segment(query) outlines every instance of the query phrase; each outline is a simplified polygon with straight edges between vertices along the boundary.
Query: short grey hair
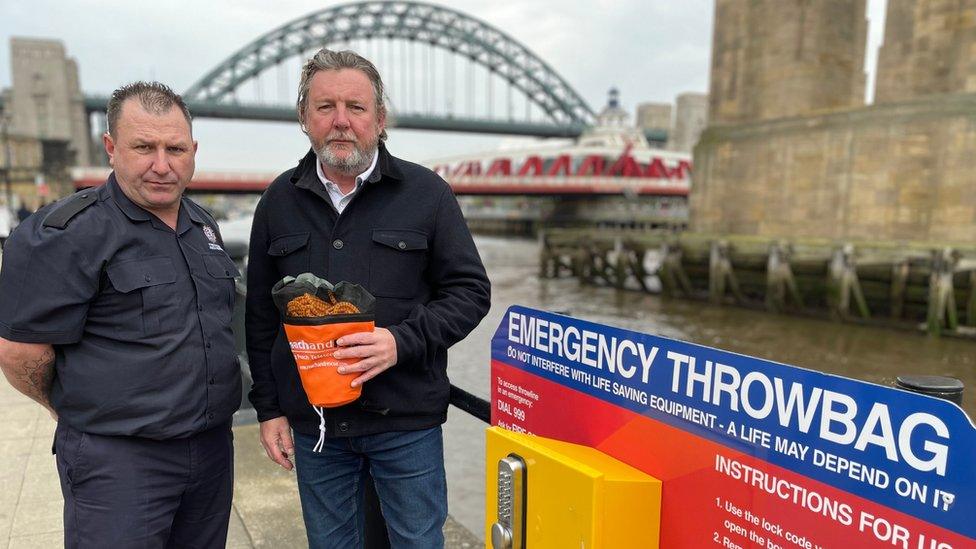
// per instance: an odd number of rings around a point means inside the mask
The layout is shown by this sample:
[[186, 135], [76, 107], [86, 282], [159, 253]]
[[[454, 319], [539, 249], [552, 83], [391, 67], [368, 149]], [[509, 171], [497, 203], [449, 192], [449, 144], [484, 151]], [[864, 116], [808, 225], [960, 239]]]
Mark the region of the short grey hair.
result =
[[116, 134], [116, 128], [125, 102], [131, 98], [137, 99], [144, 110], [149, 113], [156, 115], [161, 115], [166, 113], [174, 106], [178, 107], [189, 124], [192, 134], [192, 117], [182, 97], [166, 85], [155, 81], [150, 82], [138, 81], [121, 86], [113, 92], [107, 105], [106, 114], [109, 134], [114, 138]]
[[[312, 78], [319, 72], [332, 70], [351, 69], [360, 71], [368, 78], [373, 87], [377, 112], [381, 116], [386, 116], [386, 108], [384, 100], [385, 93], [383, 82], [377, 69], [369, 60], [350, 50], [336, 51], [322, 48], [306, 61], [302, 69], [296, 105], [299, 122], [303, 124], [308, 103], [308, 94]], [[387, 136], [385, 128], [378, 137], [381, 142], [386, 140]]]

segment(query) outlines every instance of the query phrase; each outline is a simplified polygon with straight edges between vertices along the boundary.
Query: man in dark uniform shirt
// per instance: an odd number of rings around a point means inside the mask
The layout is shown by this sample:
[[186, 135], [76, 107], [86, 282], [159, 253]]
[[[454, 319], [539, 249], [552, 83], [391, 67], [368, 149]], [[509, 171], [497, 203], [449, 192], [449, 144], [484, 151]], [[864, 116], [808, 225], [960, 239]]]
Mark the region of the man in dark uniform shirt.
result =
[[107, 109], [109, 131], [102, 139], [114, 170], [104, 186], [78, 193], [39, 211], [18, 227], [7, 243], [0, 273], [0, 366], [11, 385], [49, 410], [58, 421], [54, 444], [64, 498], [65, 547], [223, 547], [226, 540], [233, 486], [233, 453], [231, 419], [241, 400], [241, 379], [230, 326], [237, 269], [222, 247], [216, 223], [206, 211], [181, 195], [193, 176], [197, 143], [192, 139], [190, 115], [181, 98], [163, 84], [138, 82], [115, 90]]

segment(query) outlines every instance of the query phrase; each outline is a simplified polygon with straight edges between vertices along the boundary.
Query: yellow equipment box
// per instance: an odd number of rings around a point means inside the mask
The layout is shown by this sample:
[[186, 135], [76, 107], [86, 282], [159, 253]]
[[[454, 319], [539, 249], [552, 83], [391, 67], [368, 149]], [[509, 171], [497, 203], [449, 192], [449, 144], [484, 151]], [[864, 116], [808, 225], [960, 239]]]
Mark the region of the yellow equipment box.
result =
[[541, 437], [516, 433], [497, 427], [486, 429], [486, 545], [488, 549], [583, 549], [657, 549], [659, 545], [661, 493], [661, 481], [592, 448]]

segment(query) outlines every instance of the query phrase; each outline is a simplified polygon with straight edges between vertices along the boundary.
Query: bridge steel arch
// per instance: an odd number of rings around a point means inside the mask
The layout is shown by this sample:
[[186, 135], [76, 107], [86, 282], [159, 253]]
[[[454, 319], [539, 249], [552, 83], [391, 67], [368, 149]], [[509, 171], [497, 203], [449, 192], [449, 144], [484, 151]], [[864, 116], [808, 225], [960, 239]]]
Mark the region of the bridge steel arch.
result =
[[341, 5], [315, 12], [288, 23], [258, 38], [233, 54], [189, 88], [183, 95], [187, 100], [230, 102], [237, 87], [269, 68], [293, 56], [334, 43], [363, 38], [396, 38], [426, 43], [466, 57], [504, 78], [544, 112], [553, 123], [564, 125], [590, 125], [595, 117], [594, 112], [572, 87], [544, 61], [515, 39], [488, 24], [452, 9], [414, 1], [368, 1]]

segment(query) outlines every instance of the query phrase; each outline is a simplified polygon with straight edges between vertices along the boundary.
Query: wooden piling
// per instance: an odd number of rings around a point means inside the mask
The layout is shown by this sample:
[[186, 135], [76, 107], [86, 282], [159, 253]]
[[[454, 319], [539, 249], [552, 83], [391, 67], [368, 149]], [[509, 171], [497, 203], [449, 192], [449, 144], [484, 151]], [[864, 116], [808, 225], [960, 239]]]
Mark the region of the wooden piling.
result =
[[792, 247], [788, 242], [776, 241], [770, 246], [767, 264], [767, 289], [765, 302], [767, 309], [773, 312], [782, 312], [791, 304], [800, 310], [804, 309], [803, 300], [796, 283], [790, 264], [790, 259], [792, 255]]
[[884, 323], [923, 324], [931, 333], [976, 334], [971, 327], [976, 326], [976, 248], [960, 246], [949, 248], [922, 243], [834, 242], [823, 239], [799, 239], [784, 241], [770, 238], [655, 231], [588, 230], [547, 230], [540, 241], [540, 277], [575, 276], [583, 283], [649, 292], [658, 290], [669, 296], [709, 300], [714, 303], [764, 307], [770, 310], [830, 316], [839, 320], [851, 319]]
[[745, 300], [738, 283], [730, 258], [730, 244], [725, 240], [713, 241], [710, 253], [709, 288], [710, 301], [715, 304], [720, 304], [725, 301], [726, 287], [730, 290], [735, 303], [743, 304]]

